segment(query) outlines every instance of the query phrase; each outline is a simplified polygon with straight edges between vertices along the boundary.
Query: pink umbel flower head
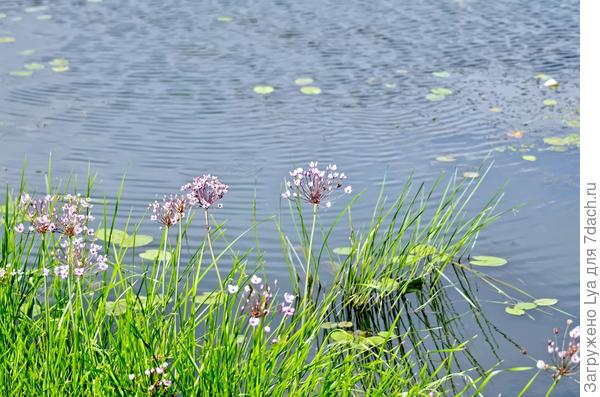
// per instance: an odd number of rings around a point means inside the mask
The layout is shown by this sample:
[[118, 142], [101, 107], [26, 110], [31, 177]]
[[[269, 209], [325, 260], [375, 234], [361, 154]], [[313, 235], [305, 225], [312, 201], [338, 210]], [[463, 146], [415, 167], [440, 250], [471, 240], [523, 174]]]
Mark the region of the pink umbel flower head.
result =
[[104, 271], [108, 268], [107, 257], [101, 254], [101, 246], [92, 241], [86, 242], [83, 237], [72, 238], [64, 237], [59, 244], [54, 256], [58, 264], [54, 268], [54, 274], [60, 278], [65, 279], [72, 275], [80, 278], [89, 273], [96, 273]]
[[552, 377], [556, 379], [560, 377], [573, 376], [578, 373], [580, 362], [580, 330], [579, 325], [572, 328], [573, 320], [567, 320], [567, 325], [562, 336], [562, 341], [558, 340], [557, 336], [560, 332], [560, 328], [553, 328], [554, 340], [549, 339], [547, 343], [547, 351], [551, 358], [551, 364], [547, 364], [540, 359], [537, 363], [537, 367], [544, 370], [551, 368], [553, 369]]
[[182, 186], [181, 190], [186, 192], [189, 204], [192, 205], [197, 205], [203, 208], [207, 209], [216, 204], [220, 208], [222, 205], [217, 201], [221, 200], [228, 191], [228, 186], [220, 181], [217, 176], [213, 176], [209, 175], [193, 177], [193, 181]]
[[150, 219], [157, 222], [162, 225], [161, 228], [163, 227], [170, 228], [184, 219], [187, 207], [187, 203], [185, 197], [181, 195], [172, 195], [168, 197], [164, 197], [162, 203], [158, 201], [155, 201], [149, 204], [149, 209], [151, 213]]
[[[328, 165], [325, 169], [319, 170], [317, 162], [311, 162], [306, 170], [299, 168], [290, 171], [290, 180], [286, 182], [286, 190], [282, 195], [283, 197], [291, 200], [299, 199], [315, 206], [323, 204], [327, 207], [330, 207], [333, 200], [341, 193], [340, 190], [343, 187], [346, 175], [337, 171], [337, 166], [333, 164]], [[346, 194], [350, 194], [352, 190], [351, 186], [346, 186], [343, 191]]]

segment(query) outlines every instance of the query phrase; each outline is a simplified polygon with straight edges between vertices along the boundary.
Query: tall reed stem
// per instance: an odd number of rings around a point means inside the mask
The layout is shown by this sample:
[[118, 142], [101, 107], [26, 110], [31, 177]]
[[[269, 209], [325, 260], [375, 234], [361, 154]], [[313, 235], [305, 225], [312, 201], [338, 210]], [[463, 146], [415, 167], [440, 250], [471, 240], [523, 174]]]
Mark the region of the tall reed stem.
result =
[[218, 280], [220, 291], [223, 291], [224, 289], [223, 283], [214, 253], [211, 232], [208, 212], [208, 208], [206, 208], [204, 213], [205, 217], [205, 226], [207, 234], [208, 244], [212, 262], [215, 269]]
[[[311, 229], [307, 258], [305, 281], [304, 290], [304, 299], [308, 301], [308, 295], [309, 291], [308, 284], [309, 286], [310, 268], [312, 256], [312, 249], [314, 237], [314, 232], [316, 224], [317, 214], [317, 206], [313, 204], [313, 218], [312, 222]], [[312, 293], [312, 288], [311, 291]]]

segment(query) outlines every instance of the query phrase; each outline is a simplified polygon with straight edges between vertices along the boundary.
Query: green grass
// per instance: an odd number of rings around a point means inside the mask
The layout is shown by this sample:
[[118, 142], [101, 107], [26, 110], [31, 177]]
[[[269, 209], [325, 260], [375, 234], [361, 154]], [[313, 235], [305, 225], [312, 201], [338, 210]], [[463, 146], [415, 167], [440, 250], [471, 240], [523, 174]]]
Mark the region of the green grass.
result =
[[[92, 276], [61, 278], [42, 275], [42, 268], [54, 268], [58, 238], [57, 234], [16, 233], [15, 227], [27, 218], [17, 211], [16, 201], [27, 188], [24, 180], [13, 195], [8, 188], [3, 205], [0, 266], [6, 273], [0, 280], [0, 395], [103, 395], [299, 396], [479, 396], [493, 377], [511, 369], [483, 368], [469, 349], [470, 336], [462, 334], [447, 290], [456, 291], [468, 302], [484, 333], [489, 327], [465, 276], [458, 284], [446, 282], [461, 272], [460, 259], [468, 254], [477, 236], [497, 215], [498, 194], [476, 212], [468, 205], [481, 182], [463, 182], [451, 177], [438, 203], [431, 202], [441, 184], [441, 178], [430, 188], [408, 181], [400, 197], [387, 203], [383, 188], [369, 225], [354, 225], [351, 211], [360, 194], [354, 197], [330, 226], [321, 224], [316, 208], [307, 219], [299, 202], [289, 206], [295, 228], [291, 238], [279, 220], [274, 225], [282, 245], [282, 260], [288, 264], [291, 290], [297, 295], [294, 315], [286, 318], [276, 312], [284, 290], [273, 289], [275, 297], [266, 304], [270, 311], [256, 328], [249, 325], [247, 310], [242, 311], [244, 288], [253, 274], [268, 275], [261, 253], [256, 219], [241, 236], [229, 237], [221, 223], [213, 221], [202, 241], [190, 241], [188, 228], [207, 226], [209, 217], [192, 213], [183, 221], [161, 235], [155, 260], [141, 260], [137, 254], [146, 249], [135, 245], [141, 223], [148, 220], [125, 218], [120, 213], [121, 188], [112, 204], [100, 199], [93, 210], [97, 217], [92, 226], [97, 228], [110, 264], [108, 271]], [[75, 178], [58, 187], [51, 186], [52, 175], [48, 172], [46, 190], [57, 195], [78, 190]], [[326, 262], [336, 264], [332, 280], [321, 280], [319, 268]], [[342, 252], [329, 244], [333, 236], [346, 238], [350, 245]], [[249, 250], [239, 249], [241, 238], [253, 237], [257, 246]], [[90, 174], [82, 191], [83, 196], [93, 195], [94, 178]], [[215, 271], [223, 284], [210, 286], [205, 277]], [[230, 284], [240, 287], [233, 295], [224, 287]], [[114, 227], [125, 219], [123, 232]], [[158, 258], [168, 252], [168, 260]], [[215, 253], [213, 246], [224, 247]]]

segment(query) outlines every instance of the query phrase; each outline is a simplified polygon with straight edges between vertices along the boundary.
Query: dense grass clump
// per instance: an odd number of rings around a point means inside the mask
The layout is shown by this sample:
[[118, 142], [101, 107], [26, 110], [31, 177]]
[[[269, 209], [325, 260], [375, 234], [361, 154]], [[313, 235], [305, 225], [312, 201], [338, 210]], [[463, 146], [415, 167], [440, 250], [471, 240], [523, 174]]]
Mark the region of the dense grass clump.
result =
[[[153, 242], [151, 237], [138, 233], [141, 220], [126, 219], [124, 231], [115, 227], [120, 221], [120, 191], [114, 203], [94, 199], [92, 176], [82, 192], [73, 186], [53, 190], [49, 174], [44, 195], [27, 194], [24, 181], [18, 190], [7, 190], [3, 204], [0, 267], [0, 395], [303, 396], [477, 396], [501, 369], [483, 369], [468, 349], [469, 337], [462, 337], [448, 319], [453, 311], [446, 292], [450, 284], [470, 303], [475, 314], [481, 316], [477, 300], [469, 288], [459, 288], [450, 278], [461, 278], [460, 259], [468, 254], [479, 232], [497, 217], [498, 195], [476, 212], [468, 205], [479, 184], [451, 179], [435, 206], [432, 201], [442, 179], [429, 189], [409, 181], [399, 198], [387, 204], [382, 190], [370, 225], [353, 225], [352, 208], [361, 195], [355, 195], [330, 226], [319, 223], [319, 207], [328, 205], [345, 176], [328, 166], [331, 183], [318, 180], [327, 176], [312, 164], [307, 171], [295, 171], [283, 197], [288, 198], [295, 232], [289, 235], [280, 221], [273, 224], [281, 239], [282, 257], [289, 265], [290, 281], [267, 280], [268, 270], [255, 254], [260, 251], [260, 237], [255, 250], [240, 250], [240, 240], [256, 229], [256, 221], [241, 235], [231, 238], [221, 223], [215, 221], [211, 212], [225, 195], [228, 187], [212, 176], [199, 177], [183, 187], [188, 196], [173, 196], [150, 205], [150, 219], [162, 225], [162, 237], [151, 251], [140, 248]], [[191, 241], [187, 232], [193, 224], [201, 224], [206, 231], [203, 241]], [[335, 266], [333, 279], [321, 280], [319, 269], [326, 262]], [[330, 247], [333, 235], [346, 236], [348, 247]], [[204, 278], [215, 271], [220, 285], [208, 285]], [[312, 190], [316, 184], [330, 190]], [[313, 178], [311, 184], [297, 175]]]

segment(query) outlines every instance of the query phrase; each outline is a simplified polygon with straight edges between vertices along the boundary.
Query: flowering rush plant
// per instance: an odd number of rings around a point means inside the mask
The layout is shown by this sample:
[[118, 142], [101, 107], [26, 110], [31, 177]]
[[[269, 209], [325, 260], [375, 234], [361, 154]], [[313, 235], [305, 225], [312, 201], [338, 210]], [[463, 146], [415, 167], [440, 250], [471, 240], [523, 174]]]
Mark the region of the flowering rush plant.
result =
[[[263, 320], [264, 324], [263, 330], [268, 333], [272, 331], [268, 323], [267, 318], [273, 314], [278, 313], [282, 315], [283, 319], [294, 316], [295, 311], [294, 304], [296, 296], [290, 293], [284, 293], [283, 298], [283, 302], [277, 305], [276, 309], [273, 308], [273, 291], [267, 283], [263, 283], [262, 278], [254, 274], [250, 279], [250, 283], [244, 287], [243, 303], [240, 310], [248, 313], [248, 323], [255, 329]], [[227, 288], [228, 292], [233, 295], [237, 293], [240, 288], [236, 285], [229, 284]]]
[[560, 332], [559, 328], [554, 328], [553, 331], [554, 338], [547, 341], [547, 348], [548, 354], [552, 357], [549, 364], [542, 360], [537, 360], [537, 368], [545, 371], [552, 370], [552, 377], [556, 380], [564, 376], [572, 376], [578, 373], [580, 362], [580, 329], [579, 325], [571, 328], [573, 321], [569, 319], [566, 327], [562, 336], [562, 341], [559, 343], [557, 336]]
[[347, 178], [345, 174], [338, 172], [336, 164], [330, 164], [322, 170], [318, 168], [318, 162], [310, 162], [309, 167], [305, 170], [302, 168], [297, 168], [289, 172], [290, 180], [286, 181], [286, 191], [281, 195], [285, 198], [292, 200], [298, 199], [306, 202], [316, 207], [323, 204], [329, 208], [333, 202], [341, 192], [342, 187], [345, 194], [350, 194], [353, 188], [349, 185], [344, 187], [344, 182]]
[[[79, 278], [92, 272], [101, 272], [108, 268], [106, 256], [101, 254], [102, 247], [95, 243], [94, 230], [88, 227], [88, 223], [95, 219], [91, 214], [92, 205], [89, 197], [68, 194], [63, 196], [55, 195], [47, 195], [38, 199], [33, 199], [29, 194], [25, 194], [20, 198], [17, 210], [29, 223], [28, 232], [42, 235], [51, 234], [59, 234], [60, 238], [56, 249], [52, 255], [55, 261], [54, 274], [61, 279], [65, 279], [71, 275]], [[14, 228], [17, 233], [23, 233], [26, 229], [25, 224], [21, 223]], [[49, 276], [50, 270], [45, 267], [42, 271], [44, 276]]]
[[185, 197], [181, 195], [172, 195], [167, 198], [166, 196], [163, 198], [162, 203], [156, 200], [148, 205], [151, 213], [150, 219], [157, 222], [162, 225], [161, 228], [166, 228], [168, 229], [180, 222], [185, 218], [185, 213], [188, 207], [188, 203]]
[[205, 209], [209, 208], [216, 204], [218, 208], [222, 208], [222, 204], [218, 203], [228, 191], [229, 186], [220, 181], [217, 176], [207, 175], [194, 177], [191, 183], [187, 183], [181, 187], [181, 191], [186, 192], [189, 204], [193, 206], [197, 205]]

